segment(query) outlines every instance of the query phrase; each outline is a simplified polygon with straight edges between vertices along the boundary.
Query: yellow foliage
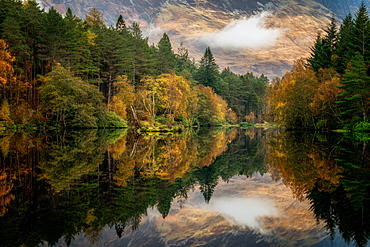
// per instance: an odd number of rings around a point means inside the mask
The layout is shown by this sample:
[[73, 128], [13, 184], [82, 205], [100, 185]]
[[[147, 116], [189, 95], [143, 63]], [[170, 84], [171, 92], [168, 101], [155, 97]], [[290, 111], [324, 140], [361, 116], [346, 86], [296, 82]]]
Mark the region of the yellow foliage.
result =
[[6, 121], [10, 122], [13, 120], [10, 117], [10, 109], [9, 104], [7, 100], [3, 100], [3, 101], [0, 107], [0, 121]]
[[5, 41], [0, 39], [0, 83], [4, 85], [8, 83], [11, 79], [13, 76], [14, 70], [11, 64], [15, 59], [15, 58], [11, 56], [10, 52], [8, 51], [8, 47]]
[[94, 33], [90, 30], [87, 30], [86, 33], [87, 39], [89, 44], [91, 45], [95, 45], [95, 40], [98, 36], [98, 35]]
[[2, 154], [4, 157], [8, 157], [7, 156], [9, 152], [10, 144], [10, 140], [12, 136], [10, 135], [8, 135], [0, 139], [0, 148], [2, 152]]
[[116, 114], [124, 119], [127, 119], [127, 115], [128, 109], [135, 101], [136, 100], [135, 87], [128, 82], [128, 80], [127, 76], [119, 76], [116, 80], [115, 87], [116, 93], [112, 98], [112, 100], [108, 107], [109, 107], [109, 110], [114, 111]]
[[277, 78], [274, 79], [268, 89], [268, 96], [267, 98], [270, 109], [270, 115], [274, 118], [273, 120], [286, 126], [291, 127], [295, 124], [297, 120], [304, 122], [311, 118], [314, 114], [309, 106], [315, 96], [318, 85], [318, 81], [313, 70], [309, 67], [304, 59], [296, 61], [291, 71], [286, 73], [281, 79]]

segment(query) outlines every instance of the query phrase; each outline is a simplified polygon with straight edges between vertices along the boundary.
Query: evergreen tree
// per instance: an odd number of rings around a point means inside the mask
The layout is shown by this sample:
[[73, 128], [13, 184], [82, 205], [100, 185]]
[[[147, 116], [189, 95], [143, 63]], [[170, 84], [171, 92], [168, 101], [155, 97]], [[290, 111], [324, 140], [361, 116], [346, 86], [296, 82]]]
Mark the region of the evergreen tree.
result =
[[67, 59], [67, 48], [66, 46], [68, 37], [67, 32], [68, 34], [66, 23], [61, 15], [53, 8], [43, 16], [43, 29], [41, 34], [41, 41], [40, 45], [42, 58], [45, 62], [45, 66], [50, 68], [56, 63], [64, 63]]
[[148, 43], [148, 39], [143, 37], [142, 32], [138, 23], [134, 22], [130, 29], [131, 35], [127, 41], [127, 45], [128, 55], [124, 62], [127, 64], [128, 72], [129, 78], [136, 82], [136, 83], [140, 83], [140, 80], [146, 75], [154, 75], [153, 71], [155, 70], [155, 59], [153, 49], [155, 47], [149, 47]]
[[10, 16], [8, 16], [1, 24], [2, 33], [1, 37], [6, 41], [10, 48], [10, 52], [16, 57], [16, 62], [14, 65], [15, 73], [18, 75], [24, 75], [24, 70], [25, 64], [30, 58], [30, 48], [26, 41], [26, 37], [21, 29], [21, 23], [18, 21], [21, 19], [16, 19]]
[[337, 31], [336, 22], [333, 16], [331, 22], [328, 28], [324, 29], [326, 36], [322, 38], [319, 32], [318, 35], [311, 50], [311, 56], [308, 60], [316, 73], [320, 68], [324, 69], [333, 67], [333, 62], [332, 62], [337, 40]]
[[169, 38], [167, 34], [165, 32], [162, 37], [158, 43], [158, 48], [157, 59], [159, 74], [168, 73], [173, 69], [175, 69], [176, 64], [175, 61], [175, 56], [172, 50], [172, 46]]
[[207, 86], [212, 87], [218, 94], [218, 90], [215, 87], [219, 79], [219, 68], [215, 61], [214, 57], [211, 51], [210, 47], [207, 47], [205, 51], [204, 55], [201, 59], [199, 67], [196, 72], [194, 78], [194, 79], [205, 86]]
[[353, 46], [349, 47], [355, 52], [358, 52], [363, 56], [366, 63], [370, 62], [370, 22], [369, 17], [366, 6], [364, 2], [363, 1], [355, 17], [352, 35], [353, 43], [349, 43]]
[[340, 27], [338, 34], [338, 41], [336, 45], [336, 56], [334, 66], [336, 70], [340, 73], [344, 73], [348, 62], [354, 54], [353, 53], [349, 48], [349, 44], [350, 44], [352, 38], [353, 20], [353, 19], [351, 14], [347, 15], [343, 21], [342, 25]]
[[190, 81], [193, 81], [193, 76], [195, 72], [196, 68], [194, 62], [189, 58], [189, 54], [188, 50], [184, 47], [183, 43], [181, 42], [176, 55], [175, 54], [176, 62], [176, 69], [179, 75], [183, 76], [185, 78]]
[[340, 88], [344, 89], [344, 93], [338, 95], [338, 100], [337, 104], [341, 112], [338, 115], [344, 122], [349, 123], [355, 123], [361, 121], [367, 121], [367, 117], [369, 109], [370, 89], [370, 78], [366, 72], [366, 68], [363, 56], [358, 52], [357, 52], [354, 58], [350, 62], [347, 67], [346, 73], [344, 75], [342, 79]]
[[89, 39], [88, 34], [83, 26], [82, 20], [76, 17], [72, 12], [70, 8], [68, 8], [66, 15], [64, 19], [67, 31], [66, 34], [66, 41], [67, 59], [63, 65], [70, 68], [76, 76], [80, 76], [83, 80], [88, 80], [92, 78], [97, 75], [99, 69], [96, 63], [94, 63], [91, 52], [91, 47], [93, 42]]
[[119, 16], [116, 23], [116, 29], [119, 33], [120, 32], [123, 30], [127, 29], [127, 27], [124, 20], [123, 19], [122, 15], [119, 15]]

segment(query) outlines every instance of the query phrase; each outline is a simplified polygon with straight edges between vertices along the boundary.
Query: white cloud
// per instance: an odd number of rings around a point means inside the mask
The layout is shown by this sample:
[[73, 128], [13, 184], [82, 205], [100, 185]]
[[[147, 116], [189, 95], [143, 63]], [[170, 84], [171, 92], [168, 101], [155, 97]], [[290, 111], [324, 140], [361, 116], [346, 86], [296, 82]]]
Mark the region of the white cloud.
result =
[[267, 47], [273, 45], [281, 33], [281, 29], [277, 28], [271, 29], [265, 27], [265, 17], [270, 14], [268, 12], [264, 12], [264, 13], [250, 17], [249, 19], [244, 18], [239, 20], [234, 21], [227, 25], [223, 30], [213, 33], [205, 35], [200, 39], [211, 47], [228, 48], [260, 48]]

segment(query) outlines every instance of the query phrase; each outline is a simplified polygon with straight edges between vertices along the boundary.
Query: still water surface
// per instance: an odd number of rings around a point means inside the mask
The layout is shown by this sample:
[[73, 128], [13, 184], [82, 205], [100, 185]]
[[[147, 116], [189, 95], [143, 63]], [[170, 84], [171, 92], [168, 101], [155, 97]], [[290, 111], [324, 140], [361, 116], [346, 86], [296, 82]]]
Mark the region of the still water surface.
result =
[[370, 172], [368, 136], [363, 135], [284, 132], [258, 129], [240, 130], [203, 129], [175, 135], [141, 135], [119, 131], [111, 132], [93, 130], [41, 136], [22, 134], [0, 136], [0, 246], [329, 246], [369, 246], [370, 212]]

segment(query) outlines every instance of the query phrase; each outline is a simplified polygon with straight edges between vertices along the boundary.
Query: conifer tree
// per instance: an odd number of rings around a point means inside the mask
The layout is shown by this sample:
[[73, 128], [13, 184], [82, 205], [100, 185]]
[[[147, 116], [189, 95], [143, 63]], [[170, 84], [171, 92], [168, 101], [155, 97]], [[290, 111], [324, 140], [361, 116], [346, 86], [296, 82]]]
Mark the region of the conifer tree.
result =
[[366, 63], [370, 62], [370, 21], [366, 6], [364, 2], [363, 1], [355, 17], [352, 35], [353, 42], [351, 43], [352, 47], [350, 47], [354, 52], [358, 52], [363, 56]]
[[349, 47], [352, 38], [353, 20], [352, 15], [350, 14], [346, 16], [341, 25], [338, 34], [338, 41], [336, 45], [336, 57], [334, 66], [336, 70], [340, 73], [344, 73], [346, 67], [348, 62], [354, 54], [353, 53]]
[[211, 47], [207, 47], [205, 51], [204, 55], [201, 59], [199, 67], [194, 77], [197, 81], [205, 86], [208, 86], [213, 88], [218, 93], [215, 87], [219, 79], [219, 72], [218, 70], [219, 68], [215, 61], [214, 57], [210, 48]]
[[344, 75], [342, 79], [340, 88], [344, 90], [343, 93], [338, 95], [338, 99], [337, 103], [340, 110], [340, 112], [338, 115], [344, 122], [349, 123], [355, 123], [361, 121], [367, 121], [368, 116], [370, 93], [370, 78], [366, 72], [366, 68], [363, 56], [358, 52], [350, 62], [347, 67], [346, 73]]
[[97, 74], [99, 69], [96, 63], [93, 62], [90, 46], [91, 46], [88, 34], [83, 26], [82, 20], [76, 17], [72, 12], [70, 8], [68, 8], [66, 15], [64, 19], [67, 31], [66, 34], [66, 41], [67, 59], [63, 65], [69, 68], [73, 71], [76, 76], [80, 76], [82, 79], [89, 80]]
[[333, 16], [331, 22], [328, 28], [324, 29], [326, 34], [322, 38], [319, 32], [311, 51], [311, 56], [308, 60], [313, 68], [317, 73], [320, 68], [324, 69], [333, 67], [333, 57], [335, 50], [337, 39], [337, 30], [335, 18]]
[[170, 73], [171, 70], [175, 68], [175, 56], [172, 50], [172, 46], [169, 38], [167, 34], [165, 32], [158, 43], [157, 61], [158, 65], [159, 74], [168, 73]]
[[67, 41], [67, 28], [66, 23], [61, 15], [53, 8], [43, 16], [43, 29], [41, 35], [41, 41], [40, 46], [42, 54], [42, 59], [46, 62], [45, 65], [49, 67], [54, 65], [56, 63], [62, 63], [66, 61], [67, 57], [67, 49], [66, 45]]
[[119, 15], [119, 16], [116, 23], [116, 29], [118, 32], [122, 32], [123, 30], [127, 30], [127, 27], [125, 21], [123, 19], [122, 15]]

